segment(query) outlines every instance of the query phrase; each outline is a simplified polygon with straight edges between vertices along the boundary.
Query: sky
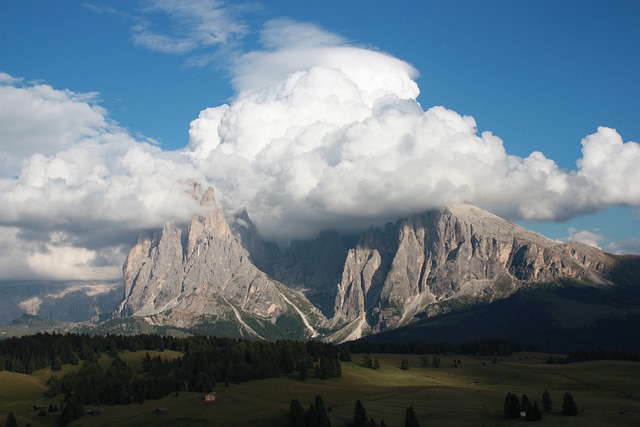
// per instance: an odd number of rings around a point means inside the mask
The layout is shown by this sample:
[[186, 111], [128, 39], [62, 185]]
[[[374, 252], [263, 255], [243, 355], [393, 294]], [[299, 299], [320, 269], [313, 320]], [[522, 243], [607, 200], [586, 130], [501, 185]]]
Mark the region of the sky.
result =
[[245, 207], [264, 238], [285, 245], [291, 238], [311, 238], [327, 227], [352, 232], [429, 209], [464, 202], [472, 203], [559, 241], [579, 240], [614, 253], [640, 253], [640, 25], [640, 3], [634, 0], [408, 1], [240, 1], [194, 0], [88, 1], [2, 0], [0, 8], [0, 280], [119, 279], [126, 254], [140, 232], [160, 228], [166, 222], [185, 223], [201, 210], [197, 197], [210, 185], [216, 189], [217, 201], [229, 217]]

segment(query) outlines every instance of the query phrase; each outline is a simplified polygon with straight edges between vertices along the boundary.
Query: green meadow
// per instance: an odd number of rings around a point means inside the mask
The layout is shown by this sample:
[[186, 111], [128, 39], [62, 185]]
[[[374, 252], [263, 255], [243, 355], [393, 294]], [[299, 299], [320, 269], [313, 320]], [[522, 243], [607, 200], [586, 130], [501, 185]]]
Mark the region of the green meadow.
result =
[[[219, 398], [213, 402], [205, 402], [202, 393], [181, 392], [177, 395], [171, 394], [162, 399], [117, 406], [85, 406], [85, 410], [100, 409], [100, 416], [85, 416], [68, 425], [75, 426], [241, 426], [247, 425], [286, 426], [288, 409], [292, 398], [297, 398], [306, 410], [319, 393], [323, 398], [333, 427], [351, 426], [355, 402], [358, 398], [364, 405], [368, 417], [385, 420], [387, 426], [403, 426], [405, 409], [412, 404], [422, 426], [509, 426], [523, 424], [525, 420], [504, 420], [503, 415], [503, 402], [508, 391], [521, 396], [525, 394], [542, 409], [542, 394], [546, 388], [551, 395], [554, 407], [551, 413], [543, 413], [543, 420], [532, 425], [549, 426], [640, 426], [640, 362], [594, 361], [562, 365], [546, 365], [547, 355], [522, 352], [495, 362], [490, 357], [472, 356], [441, 356], [441, 367], [422, 368], [419, 356], [378, 354], [381, 367], [376, 370], [360, 366], [362, 355], [352, 354], [352, 362], [342, 362], [342, 378], [326, 380], [310, 379], [302, 382], [294, 377], [252, 381], [227, 387], [219, 383], [215, 390]], [[31, 406], [37, 404], [62, 406], [61, 397], [46, 400], [43, 396], [50, 370], [40, 370], [31, 375], [0, 371], [0, 423], [4, 423], [9, 410], [16, 414], [20, 426], [54, 426], [56, 414], [39, 415]], [[581, 412], [575, 418], [559, 414], [565, 392], [571, 393]], [[136, 370], [146, 351], [121, 353], [121, 357]], [[179, 352], [150, 352], [150, 356], [160, 355], [164, 358], [177, 357]], [[410, 370], [400, 370], [401, 361], [406, 358], [409, 362]], [[156, 408], [167, 408], [166, 412], [160, 415], [152, 414]], [[65, 365], [59, 375], [78, 367]], [[110, 363], [104, 355], [98, 363]], [[454, 359], [462, 362], [453, 367]]]

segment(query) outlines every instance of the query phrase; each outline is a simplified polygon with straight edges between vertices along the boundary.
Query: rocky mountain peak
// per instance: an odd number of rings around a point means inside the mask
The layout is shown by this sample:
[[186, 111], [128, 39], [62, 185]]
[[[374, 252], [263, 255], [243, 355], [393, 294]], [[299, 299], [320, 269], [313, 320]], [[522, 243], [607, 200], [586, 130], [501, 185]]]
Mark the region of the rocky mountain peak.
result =
[[606, 273], [615, 266], [616, 258], [597, 249], [578, 243], [560, 244], [472, 205], [462, 204], [428, 212], [398, 221], [392, 226], [387, 224], [384, 229], [371, 228], [365, 233], [358, 246], [349, 251], [336, 297], [333, 326], [341, 331], [332, 337], [338, 340], [357, 338], [368, 331], [377, 331], [400, 326], [411, 321], [419, 314], [433, 315], [445, 311], [449, 301], [460, 300], [489, 302], [495, 299], [507, 297], [521, 287], [554, 282], [567, 278], [598, 284], [609, 284]]
[[327, 339], [341, 341], [358, 338], [364, 334], [402, 326], [420, 317], [437, 315], [463, 303], [489, 302], [508, 297], [521, 288], [569, 280], [596, 285], [607, 285], [623, 261], [630, 271], [640, 274], [637, 259], [624, 259], [580, 243], [558, 243], [472, 205], [462, 204], [432, 210], [377, 227], [371, 227], [359, 236], [343, 236], [335, 231], [322, 232], [316, 240], [294, 241], [284, 253], [275, 244], [264, 242], [245, 208], [228, 221], [216, 203], [212, 187], [203, 194], [202, 205], [208, 207], [204, 213], [193, 217], [187, 226], [168, 224], [155, 234], [141, 235], [124, 264], [125, 297], [117, 314], [142, 316], [153, 322], [184, 327], [205, 324], [214, 329], [235, 330], [240, 334], [256, 337], [314, 337], [323, 329]]
[[202, 206], [206, 206], [215, 207], [216, 205], [215, 189], [212, 186], [208, 187], [201, 199], [200, 204]]
[[241, 237], [235, 234], [221, 211], [215, 204], [215, 193], [209, 188], [203, 198], [203, 204], [211, 208], [205, 214], [194, 216], [185, 231], [168, 223], [159, 233], [152, 236], [142, 235], [130, 252], [124, 267], [125, 299], [120, 306], [117, 314], [122, 316], [133, 315], [147, 318], [152, 323], [188, 327], [209, 322], [218, 328], [235, 329], [237, 334], [255, 337], [278, 336], [277, 322], [286, 318], [288, 324], [300, 326], [290, 334], [300, 337], [316, 335], [314, 326], [323, 318], [304, 297], [272, 279], [252, 263], [249, 253], [242, 243]]

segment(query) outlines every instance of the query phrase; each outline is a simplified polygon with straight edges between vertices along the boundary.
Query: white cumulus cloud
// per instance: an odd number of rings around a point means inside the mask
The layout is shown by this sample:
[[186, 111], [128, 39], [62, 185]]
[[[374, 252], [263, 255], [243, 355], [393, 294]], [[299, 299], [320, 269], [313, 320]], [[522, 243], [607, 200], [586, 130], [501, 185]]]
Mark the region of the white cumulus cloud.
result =
[[230, 211], [246, 206], [266, 236], [283, 241], [295, 236], [312, 236], [324, 227], [355, 229], [365, 223], [395, 218], [437, 206], [464, 201], [474, 203], [513, 219], [563, 220], [616, 205], [639, 205], [640, 169], [632, 167], [640, 162], [639, 144], [623, 141], [614, 129], [602, 127], [583, 140], [583, 157], [577, 161], [577, 170], [564, 170], [541, 152], [532, 152], [526, 159], [508, 154], [502, 140], [489, 132], [478, 134], [474, 118], [439, 106], [423, 109], [416, 100], [419, 90], [414, 80], [417, 73], [409, 64], [383, 53], [357, 47], [315, 26], [279, 20], [267, 24], [263, 38], [266, 49], [245, 54], [237, 63], [234, 74], [238, 95], [231, 104], [206, 110], [192, 124], [188, 153], [199, 169], [218, 186]]
[[96, 104], [96, 95], [55, 89], [48, 85], [24, 83], [19, 79], [4, 78], [0, 90], [0, 151], [6, 161], [0, 170], [0, 234], [3, 243], [0, 278], [111, 279], [119, 276], [125, 251], [140, 230], [156, 227], [169, 220], [185, 221], [198, 209], [198, 201], [188, 192], [193, 182], [206, 183], [206, 179], [177, 153], [165, 152], [158, 147], [143, 140], [137, 140], [107, 117], [105, 110]]
[[[278, 19], [267, 24], [262, 35], [264, 49], [240, 55], [230, 68], [237, 95], [229, 104], [207, 107], [190, 123], [189, 144], [179, 152], [165, 151], [157, 145], [135, 137], [111, 120], [94, 93], [80, 94], [0, 73], [0, 207], [0, 278], [110, 279], [119, 276], [126, 252], [140, 230], [158, 228], [166, 221], [184, 222], [199, 210], [196, 184], [216, 186], [220, 203], [229, 214], [245, 207], [265, 237], [285, 244], [291, 238], [312, 237], [327, 227], [354, 232], [379, 222], [465, 200], [512, 219], [563, 220], [616, 205], [640, 206], [640, 144], [625, 140], [612, 128], [600, 127], [582, 140], [582, 155], [573, 171], [564, 169], [537, 150], [524, 158], [509, 154], [502, 140], [490, 132], [478, 133], [475, 119], [441, 106], [422, 107], [418, 102], [417, 72], [410, 64], [383, 52], [359, 47], [316, 26]], [[206, 25], [194, 18], [190, 4], [153, 2], [154, 11], [171, 6], [183, 22], [195, 19], [195, 29], [182, 35], [186, 42], [205, 45]], [[570, 238], [598, 245], [601, 241], [596, 233], [576, 232]], [[212, 18], [216, 3], [210, 2]]]

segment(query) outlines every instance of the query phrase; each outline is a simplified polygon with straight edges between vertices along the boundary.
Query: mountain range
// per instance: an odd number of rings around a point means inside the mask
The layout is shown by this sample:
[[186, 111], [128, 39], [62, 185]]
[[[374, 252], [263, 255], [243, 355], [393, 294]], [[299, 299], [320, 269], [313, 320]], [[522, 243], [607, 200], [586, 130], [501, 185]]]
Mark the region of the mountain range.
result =
[[[518, 331], [485, 326], [500, 318], [511, 326], [518, 313], [531, 312], [529, 318], [543, 319], [552, 300], [565, 311], [576, 310], [586, 316], [615, 317], [622, 322], [640, 315], [640, 299], [636, 298], [640, 282], [640, 256], [617, 256], [578, 242], [559, 243], [503, 219], [471, 204], [462, 204], [431, 210], [379, 226], [372, 226], [360, 234], [343, 235], [333, 229], [320, 233], [316, 239], [293, 241], [286, 250], [263, 240], [246, 210], [228, 219], [218, 205], [214, 189], [199, 190], [202, 214], [193, 216], [189, 224], [165, 224], [161, 230], [140, 234], [123, 265], [123, 283], [96, 284], [93, 292], [83, 284], [65, 284], [57, 292], [15, 285], [23, 294], [13, 297], [13, 305], [32, 315], [54, 317], [53, 301], [61, 301], [60, 295], [73, 295], [58, 320], [100, 322], [99, 329], [108, 332], [133, 332], [153, 328], [157, 331], [175, 330], [263, 339], [320, 339], [341, 342], [367, 337], [392, 340], [448, 339], [470, 339], [498, 334], [519, 337]], [[587, 305], [557, 303], [556, 291], [571, 288], [569, 294], [592, 295], [595, 291], [627, 295], [624, 310], [598, 310], [597, 300], [617, 300], [604, 296], [590, 299]], [[541, 330], [566, 327], [562, 320], [552, 316]], [[528, 332], [531, 342], [544, 340], [544, 334]], [[21, 312], [15, 308], [7, 317]], [[512, 308], [520, 304], [528, 310]]]
[[186, 328], [203, 328], [217, 332], [236, 330], [236, 334], [268, 339], [276, 337], [321, 338], [341, 342], [413, 324], [419, 318], [431, 318], [463, 307], [490, 303], [510, 297], [522, 289], [542, 287], [570, 282], [577, 285], [603, 287], [640, 282], [640, 257], [611, 255], [591, 246], [575, 242], [562, 244], [523, 228], [470, 204], [462, 204], [429, 211], [379, 227], [371, 227], [359, 236], [342, 236], [336, 231], [325, 231], [312, 241], [294, 241], [286, 251], [281, 251], [277, 245], [263, 241], [246, 210], [227, 221], [216, 204], [214, 190], [209, 188], [201, 199], [208, 213], [194, 217], [186, 228], [167, 224], [153, 235], [141, 235], [124, 264], [125, 297], [115, 314], [120, 317], [139, 316], [152, 324]]

